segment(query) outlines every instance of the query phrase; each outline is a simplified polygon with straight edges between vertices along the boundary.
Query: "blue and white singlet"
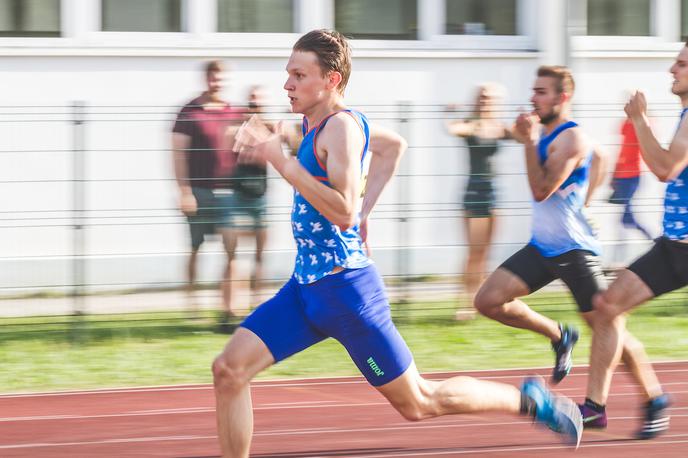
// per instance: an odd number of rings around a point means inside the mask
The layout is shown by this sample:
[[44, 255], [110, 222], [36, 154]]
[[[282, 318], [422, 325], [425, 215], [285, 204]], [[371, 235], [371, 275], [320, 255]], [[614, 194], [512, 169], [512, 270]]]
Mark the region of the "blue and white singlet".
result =
[[[329, 221], [317, 210], [295, 189], [291, 220], [293, 234], [297, 245], [297, 252], [293, 276], [301, 284], [313, 283], [331, 273], [336, 266], [348, 269], [360, 269], [373, 263], [365, 253], [359, 230], [358, 224], [344, 231]], [[349, 114], [355, 119], [365, 137], [365, 145], [360, 155], [361, 169], [368, 150], [370, 136], [367, 118], [362, 113], [351, 110], [343, 110], [329, 115], [315, 128], [308, 130], [307, 120], [304, 118], [303, 130], [304, 138], [299, 148], [297, 158], [301, 165], [318, 180], [329, 186], [326, 165], [321, 162], [316, 153], [317, 136], [332, 116], [342, 112]]]
[[[589, 185], [589, 173], [593, 155], [591, 151], [581, 166], [574, 170], [571, 174], [553, 194], [541, 202], [533, 201], [532, 232], [531, 245], [535, 246], [544, 257], [554, 257], [576, 249], [589, 251], [597, 255], [601, 252], [600, 245], [591, 226], [583, 213], [583, 208]], [[540, 163], [544, 164], [548, 156], [547, 149], [552, 142], [562, 131], [578, 126], [575, 122], [569, 121], [558, 126], [548, 135], [541, 138], [538, 144], [538, 152]]]
[[[668, 183], [665, 196], [664, 205], [663, 232], [664, 236], [672, 240], [683, 240], [688, 239], [688, 166], [682, 170], [679, 176]], [[679, 126], [685, 115], [688, 110], [688, 108], [684, 108], [681, 113], [680, 117]]]

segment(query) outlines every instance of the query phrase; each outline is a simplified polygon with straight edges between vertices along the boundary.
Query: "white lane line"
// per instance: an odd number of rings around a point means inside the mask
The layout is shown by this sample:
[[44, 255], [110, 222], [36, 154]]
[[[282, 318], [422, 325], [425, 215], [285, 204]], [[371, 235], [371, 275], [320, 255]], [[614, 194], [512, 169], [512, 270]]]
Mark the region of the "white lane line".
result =
[[[212, 384], [205, 385], [192, 384], [188, 385], [153, 386], [71, 391], [73, 390], [38, 393], [14, 393], [0, 394], [0, 400], [7, 398], [41, 397], [60, 396], [91, 395], [129, 393], [212, 390]], [[340, 377], [329, 377], [301, 379], [285, 379], [257, 380], [252, 383], [252, 388], [290, 387], [326, 385], [368, 384], [365, 380], [356, 376], [344, 376]], [[481, 379], [498, 379], [519, 378], [533, 372], [544, 371], [550, 371], [552, 367], [536, 367], [532, 368], [517, 368], [456, 371], [447, 371], [423, 373], [423, 375], [434, 380], [444, 380], [446, 376], [488, 373], [504, 373], [504, 375], [480, 376]], [[676, 369], [662, 369], [656, 366], [680, 364], [688, 364], [688, 360], [652, 362], [656, 374], [683, 372], [688, 372], [688, 368]], [[572, 372], [568, 377], [588, 377], [587, 372]], [[630, 373], [624, 370], [615, 374]], [[588, 366], [573, 366], [582, 369]]]
[[[286, 408], [294, 406], [299, 408], [318, 407], [327, 403], [326, 407], [336, 407], [342, 405], [347, 405], [346, 401], [326, 400], [319, 400], [317, 401], [300, 401], [290, 402], [268, 403], [261, 405], [260, 408], [268, 409], [273, 408]], [[198, 411], [206, 412], [210, 409], [214, 410], [214, 407], [205, 406], [203, 407], [171, 408], [138, 410], [124, 412], [121, 414], [126, 414], [131, 413], [135, 414], [178, 413], [184, 413]]]
[[[149, 416], [204, 413], [215, 413], [215, 407], [198, 407], [196, 408], [162, 409], [150, 411], [129, 412], [108, 414], [78, 415], [55, 415], [35, 416], [13, 417], [0, 417], [0, 422], [27, 421], [43, 421], [108, 418]], [[260, 410], [304, 409], [323, 408], [350, 407], [383, 406], [390, 404], [386, 402], [373, 402], [369, 403], [326, 404], [316, 405], [307, 405], [301, 406], [297, 405], [274, 407], [254, 407], [253, 411]]]
[[[296, 436], [306, 436], [310, 435], [366, 433], [430, 430], [454, 428], [470, 428], [511, 427], [521, 425], [532, 425], [532, 421], [524, 419], [519, 421], [497, 422], [448, 423], [436, 424], [398, 424], [382, 427], [354, 428], [311, 428], [262, 431], [256, 431], [253, 437]], [[113, 439], [104, 439], [97, 441], [54, 443], [38, 443], [40, 447], [72, 445], [85, 445], [97, 443], [111, 443], [144, 440], [163, 440], [165, 439], [155, 438]], [[0, 449], [7, 448], [14, 448], [29, 447], [33, 444], [7, 444], [0, 445]], [[622, 421], [631, 420], [636, 421], [642, 417], [611, 417], [610, 421]], [[679, 434], [671, 437], [679, 437], [688, 436], [688, 434]], [[672, 417], [688, 417], [688, 415], [672, 415]], [[191, 437], [195, 438], [199, 436], [172, 436], [176, 437]], [[216, 436], [200, 436], [204, 438]]]
[[216, 440], [218, 436], [154, 436], [152, 437], [126, 438], [116, 439], [107, 439], [90, 441], [68, 442], [31, 443], [21, 444], [16, 444], [0, 445], [0, 449], [42, 448], [51, 447], [67, 447], [72, 446], [95, 445], [110, 444], [133, 443], [168, 441], [210, 440], [211, 439]]
[[[184, 435], [186, 436], [158, 436], [131, 438], [109, 439], [86, 441], [58, 442], [46, 442], [0, 445], [0, 450], [36, 448], [67, 447], [91, 445], [134, 443], [176, 441], [209, 440], [215, 440], [217, 436]], [[489, 453], [505, 453], [510, 452], [567, 449], [571, 448], [563, 445], [553, 445], [549, 446], [496, 447], [488, 449], [483, 448], [477, 449], [466, 449], [462, 447], [452, 450], [430, 451], [411, 450], [407, 452], [360, 455], [359, 458], [374, 458], [410, 456], [428, 456], [472, 453], [476, 454]], [[630, 439], [628, 441], [596, 443], [583, 443], [580, 448], [611, 447], [627, 446], [635, 448], [633, 444], [639, 443]], [[652, 441], [652, 447], [666, 445], [688, 443], [688, 440], [665, 440], [660, 439]], [[665, 437], [686, 437], [688, 434], [679, 434]]]
[[[265, 431], [256, 431], [253, 436], [277, 436], [306, 435], [328, 433], [334, 434], [347, 433], [362, 433], [371, 432], [416, 430], [450, 428], [458, 428], [491, 427], [496, 426], [500, 427], [518, 425], [531, 425], [534, 423], [530, 420], [524, 419], [519, 421], [499, 422], [481, 422], [463, 423], [419, 424], [415, 423], [397, 424], [381, 427], [355, 428], [316, 428], [292, 429]], [[625, 417], [610, 417], [609, 421], [627, 421], [631, 420], [636, 421], [642, 418], [637, 416], [629, 416]], [[688, 417], [688, 415], [672, 415], [672, 418], [681, 417]]]
[[[409, 456], [416, 457], [446, 455], [481, 454], [507, 453], [522, 452], [529, 452], [549, 450], [569, 450], [572, 448], [563, 445], [557, 446], [535, 446], [513, 447], [499, 447], [489, 448], [434, 451], [413, 451], [397, 453], [385, 453], [365, 455], [357, 455], [357, 458], [380, 458], [403, 457]], [[638, 441], [633, 441], [629, 439], [629, 441], [607, 443], [587, 444], [581, 444], [579, 450], [583, 449], [605, 447], [623, 447], [634, 448]], [[680, 444], [688, 443], [688, 440], [676, 440], [674, 441], [653, 441], [652, 444], [658, 446]]]
[[[198, 407], [176, 408], [145, 410], [106, 414], [80, 415], [76, 414], [19, 416], [0, 417], [0, 422], [47, 421], [85, 419], [93, 419], [126, 417], [186, 414], [211, 413], [215, 411], [215, 407]], [[276, 403], [254, 406], [253, 411], [305, 409], [340, 408], [386, 406], [390, 404], [386, 401], [353, 403], [342, 401], [305, 401], [303, 402]], [[630, 396], [635, 397], [639, 395], [636, 391], [627, 393], [614, 393], [609, 397], [616, 398]], [[580, 391], [579, 387], [570, 389], [562, 389], [557, 391]], [[688, 391], [670, 391], [674, 395], [688, 393]], [[687, 409], [685, 407], [673, 407], [669, 410]]]

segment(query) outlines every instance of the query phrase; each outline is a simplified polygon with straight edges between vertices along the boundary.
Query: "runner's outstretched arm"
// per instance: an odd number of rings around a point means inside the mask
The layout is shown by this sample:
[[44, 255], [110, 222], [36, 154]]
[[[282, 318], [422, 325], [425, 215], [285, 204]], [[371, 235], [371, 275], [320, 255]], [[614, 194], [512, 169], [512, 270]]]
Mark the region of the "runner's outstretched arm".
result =
[[631, 98], [624, 108], [625, 112], [632, 120], [641, 149], [642, 156], [649, 169], [657, 176], [660, 181], [670, 181], [688, 165], [688, 123], [682, 122], [668, 149], [664, 149], [653, 134], [647, 114], [647, 104], [644, 94], [638, 90]]

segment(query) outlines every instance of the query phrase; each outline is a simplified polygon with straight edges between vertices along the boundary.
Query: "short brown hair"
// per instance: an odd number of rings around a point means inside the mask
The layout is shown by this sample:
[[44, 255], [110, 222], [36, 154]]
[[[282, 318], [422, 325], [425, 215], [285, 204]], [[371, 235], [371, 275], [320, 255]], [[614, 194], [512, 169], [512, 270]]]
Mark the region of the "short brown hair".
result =
[[573, 94], [575, 87], [575, 83], [570, 69], [564, 66], [542, 66], [538, 68], [537, 75], [539, 77], [553, 77], [556, 81], [556, 90], [560, 93], [564, 93]]
[[337, 89], [342, 95], [348, 82], [351, 71], [351, 50], [345, 36], [334, 30], [320, 29], [309, 32], [301, 37], [293, 47], [293, 51], [313, 52], [317, 56], [323, 76], [333, 71], [340, 73], [342, 79]]
[[204, 67], [205, 75], [208, 76], [212, 73], [217, 72], [222, 72], [224, 69], [224, 64], [222, 60], [217, 59], [215, 60], [210, 60], [206, 62], [205, 61]]

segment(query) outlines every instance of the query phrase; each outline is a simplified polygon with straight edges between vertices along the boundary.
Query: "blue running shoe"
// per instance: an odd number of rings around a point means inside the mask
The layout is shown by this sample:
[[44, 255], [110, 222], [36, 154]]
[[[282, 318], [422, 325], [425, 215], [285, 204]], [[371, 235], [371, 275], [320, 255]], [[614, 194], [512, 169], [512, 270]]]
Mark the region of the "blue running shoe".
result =
[[577, 405], [571, 400], [565, 397], [556, 396], [545, 387], [544, 381], [541, 378], [529, 377], [524, 380], [521, 389], [523, 394], [533, 400], [535, 404], [535, 421], [544, 425], [561, 435], [565, 443], [577, 449], [581, 440], [583, 429], [583, 422], [581, 413]]
[[668, 430], [669, 426], [670, 416], [668, 410], [671, 404], [671, 401], [668, 395], [665, 394], [653, 399], [646, 404], [645, 409], [645, 415], [642, 427], [636, 434], [636, 438], [642, 440], [651, 439]]
[[557, 384], [563, 380], [570, 371], [573, 365], [572, 354], [573, 349], [579, 338], [579, 333], [577, 329], [571, 326], [560, 324], [559, 325], [562, 336], [560, 342], [551, 344], [555, 353], [555, 365], [552, 372], [551, 381], [552, 384]]

